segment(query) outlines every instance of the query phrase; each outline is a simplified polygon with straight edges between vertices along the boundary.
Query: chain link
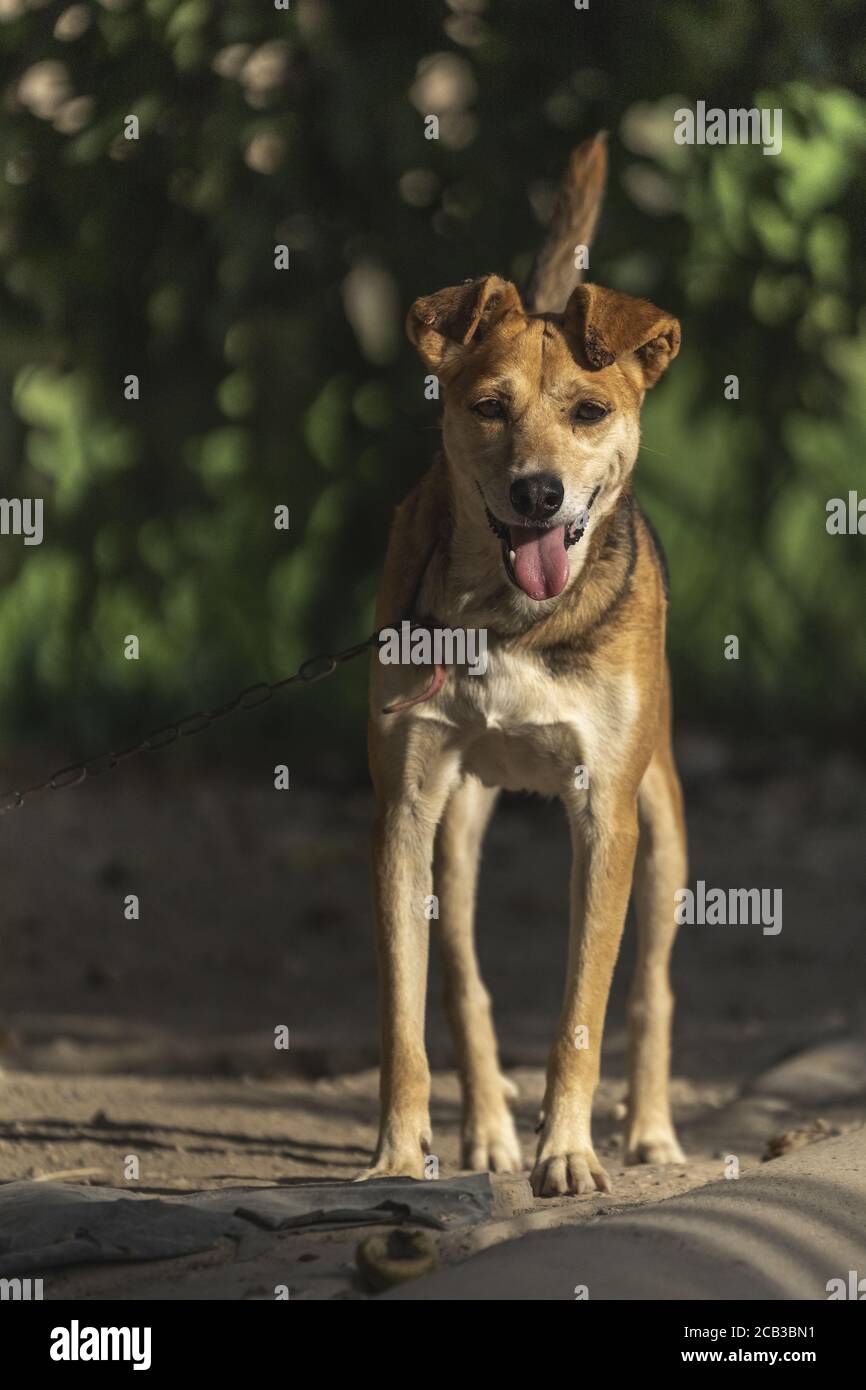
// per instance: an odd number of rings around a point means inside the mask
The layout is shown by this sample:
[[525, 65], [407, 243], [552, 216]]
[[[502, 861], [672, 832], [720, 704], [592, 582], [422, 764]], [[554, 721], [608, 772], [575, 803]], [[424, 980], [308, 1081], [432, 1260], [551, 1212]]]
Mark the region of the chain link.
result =
[[263, 682], [247, 687], [222, 706], [185, 716], [175, 723], [161, 726], [136, 743], [116, 752], [107, 752], [61, 768], [40, 782], [21, 790], [10, 791], [0, 796], [0, 817], [20, 808], [28, 797], [45, 790], [58, 790], [76, 786], [88, 779], [113, 770], [126, 760], [144, 753], [162, 749], [184, 738], [193, 737], [235, 713], [253, 710], [268, 702], [274, 695], [289, 686], [297, 684], [311, 685], [334, 674], [340, 666], [358, 657], [380, 642], [379, 632], [375, 632], [365, 640], [339, 652], [318, 654], [305, 660], [294, 674], [275, 682]]

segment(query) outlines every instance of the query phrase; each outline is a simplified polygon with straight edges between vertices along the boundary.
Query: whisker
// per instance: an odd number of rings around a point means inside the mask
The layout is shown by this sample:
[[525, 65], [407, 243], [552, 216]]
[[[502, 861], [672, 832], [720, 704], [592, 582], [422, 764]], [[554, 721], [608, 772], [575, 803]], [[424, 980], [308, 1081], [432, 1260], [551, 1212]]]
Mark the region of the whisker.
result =
[[640, 451], [649, 452], [665, 458], [669, 458], [670, 454], [666, 452], [651, 448], [641, 443], [640, 447]]

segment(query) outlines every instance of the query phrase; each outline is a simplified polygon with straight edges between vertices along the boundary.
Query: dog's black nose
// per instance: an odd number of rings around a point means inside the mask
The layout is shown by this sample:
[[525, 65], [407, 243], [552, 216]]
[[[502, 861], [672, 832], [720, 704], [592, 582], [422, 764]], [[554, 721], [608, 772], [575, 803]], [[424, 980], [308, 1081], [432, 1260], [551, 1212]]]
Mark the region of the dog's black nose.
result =
[[562, 505], [564, 494], [564, 488], [560, 479], [551, 474], [539, 474], [518, 479], [512, 485], [510, 491], [511, 502], [515, 510], [521, 515], [534, 520], [545, 520], [554, 515]]

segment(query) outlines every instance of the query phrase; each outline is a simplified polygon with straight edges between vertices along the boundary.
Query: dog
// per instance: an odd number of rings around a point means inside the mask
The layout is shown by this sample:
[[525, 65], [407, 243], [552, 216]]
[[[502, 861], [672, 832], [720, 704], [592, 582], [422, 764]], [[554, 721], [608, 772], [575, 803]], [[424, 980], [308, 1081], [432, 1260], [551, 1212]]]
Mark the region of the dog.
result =
[[602, 133], [573, 150], [550, 228], [523, 300], [515, 285], [491, 273], [415, 301], [406, 329], [426, 368], [441, 383], [444, 405], [442, 453], [394, 515], [377, 609], [378, 625], [405, 618], [433, 627], [487, 630], [486, 674], [440, 665], [431, 671], [372, 660], [369, 753], [377, 806], [373, 836], [373, 872], [381, 1003], [381, 1120], [373, 1164], [361, 1177], [423, 1176], [432, 1139], [429, 1116], [430, 1074], [424, 1039], [429, 927], [425, 906], [435, 893], [448, 1009], [463, 1094], [462, 1161], [470, 1170], [521, 1171], [522, 1157], [473, 937], [474, 900], [482, 839], [500, 787], [561, 797], [568, 815], [573, 853], [568, 957], [563, 1002], [549, 1058], [531, 1187], [538, 1197], [610, 1191], [610, 1179], [592, 1148], [591, 1117], [609, 989], [633, 885], [637, 925], [637, 961], [628, 1003], [629, 1083], [625, 1142], [627, 1163], [683, 1162], [668, 1102], [673, 1001], [668, 967], [675, 933], [674, 893], [686, 883], [686, 841], [681, 789], [672, 754], [670, 684], [665, 652], [667, 573], [659, 542], [631, 494], [642, 401], [680, 350], [679, 322], [650, 303], [581, 280], [575, 249], [591, 243], [607, 177], [606, 139]]

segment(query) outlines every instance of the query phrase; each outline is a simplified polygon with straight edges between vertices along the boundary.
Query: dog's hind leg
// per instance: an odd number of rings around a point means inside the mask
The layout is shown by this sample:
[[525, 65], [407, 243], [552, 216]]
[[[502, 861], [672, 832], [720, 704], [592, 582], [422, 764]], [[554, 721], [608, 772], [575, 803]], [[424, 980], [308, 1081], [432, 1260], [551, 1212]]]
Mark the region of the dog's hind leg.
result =
[[670, 957], [675, 935], [675, 893], [686, 885], [687, 859], [681, 788], [666, 733], [663, 744], [651, 761], [641, 783], [638, 798], [639, 838], [634, 881], [634, 900], [637, 923], [637, 955], [628, 1008], [629, 1050], [629, 1094], [625, 1157], [628, 1163], [663, 1163], [684, 1161], [671, 1118], [669, 1088], [673, 998], [669, 977]]
[[445, 997], [463, 1093], [462, 1164], [475, 1171], [521, 1171], [522, 1161], [514, 1123], [505, 1097], [515, 1091], [500, 1070], [489, 995], [482, 981], [474, 941], [474, 911], [481, 844], [498, 792], [484, 787], [475, 777], [465, 777], [452, 793], [439, 826], [434, 863], [434, 889], [439, 898], [439, 933], [445, 977]]

